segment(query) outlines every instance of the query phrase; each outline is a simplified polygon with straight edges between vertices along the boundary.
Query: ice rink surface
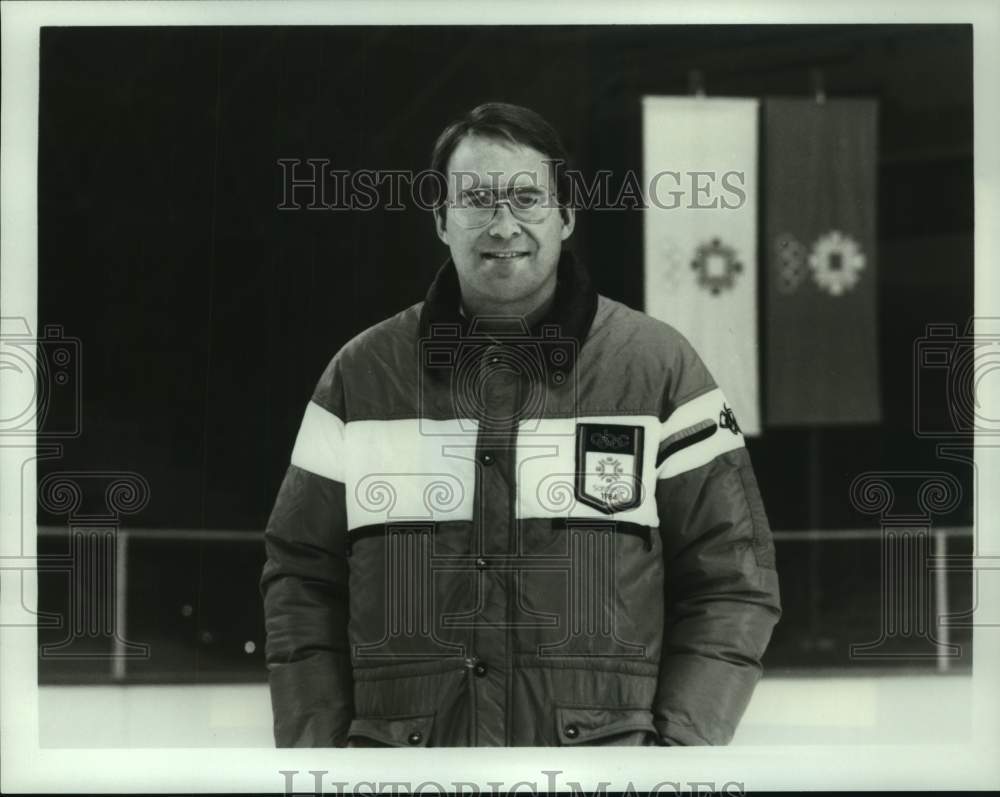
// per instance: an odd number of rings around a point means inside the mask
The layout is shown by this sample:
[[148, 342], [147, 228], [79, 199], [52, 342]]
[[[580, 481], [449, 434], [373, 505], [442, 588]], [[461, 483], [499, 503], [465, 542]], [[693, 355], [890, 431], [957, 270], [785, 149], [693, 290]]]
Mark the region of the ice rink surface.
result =
[[[732, 743], [736, 745], [910, 744], [960, 742], [970, 738], [972, 679], [962, 675], [856, 675], [846, 676], [773, 676], [762, 679]], [[39, 689], [40, 746], [50, 748], [129, 748], [170, 747], [273, 748], [269, 695], [266, 684], [246, 685], [46, 686]]]

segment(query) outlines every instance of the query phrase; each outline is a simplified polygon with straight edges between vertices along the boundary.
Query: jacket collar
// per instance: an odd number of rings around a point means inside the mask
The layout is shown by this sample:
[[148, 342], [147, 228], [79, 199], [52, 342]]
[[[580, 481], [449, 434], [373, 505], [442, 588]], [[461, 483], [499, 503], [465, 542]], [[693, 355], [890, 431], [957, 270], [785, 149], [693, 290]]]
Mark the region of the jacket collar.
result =
[[[529, 333], [531, 337], [543, 337], [543, 328], [554, 326], [558, 328], [558, 337], [574, 340], [577, 351], [582, 347], [594, 318], [597, 306], [597, 294], [591, 283], [586, 268], [569, 251], [563, 250], [557, 268], [557, 285], [553, 302], [547, 313], [531, 327]], [[419, 327], [421, 339], [428, 340], [433, 331], [448, 327], [461, 333], [462, 338], [469, 336], [472, 320], [460, 313], [461, 295], [457, 272], [450, 257], [438, 272], [428, 291], [421, 311]], [[523, 336], [523, 325], [514, 324], [510, 333]]]

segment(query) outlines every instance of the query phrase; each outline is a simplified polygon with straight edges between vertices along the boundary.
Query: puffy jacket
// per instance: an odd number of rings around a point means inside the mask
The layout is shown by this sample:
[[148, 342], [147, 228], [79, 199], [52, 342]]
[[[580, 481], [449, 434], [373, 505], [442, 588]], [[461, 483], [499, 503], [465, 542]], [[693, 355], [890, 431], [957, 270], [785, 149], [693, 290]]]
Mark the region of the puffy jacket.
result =
[[689, 342], [671, 327], [594, 292], [584, 269], [564, 253], [555, 298], [547, 317], [533, 329], [463, 317], [455, 266], [442, 267], [425, 300], [358, 335], [341, 349], [326, 368], [307, 407], [265, 535], [267, 561], [261, 578], [275, 741], [283, 746], [424, 745], [723, 744], [730, 740], [761, 673], [760, 660], [780, 612], [772, 536], [737, 420]]

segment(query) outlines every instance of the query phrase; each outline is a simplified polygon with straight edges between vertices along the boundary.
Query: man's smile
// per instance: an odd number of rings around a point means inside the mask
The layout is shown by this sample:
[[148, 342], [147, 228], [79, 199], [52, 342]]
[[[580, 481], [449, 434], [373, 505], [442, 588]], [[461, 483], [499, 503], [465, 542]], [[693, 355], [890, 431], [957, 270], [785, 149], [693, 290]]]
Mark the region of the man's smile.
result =
[[482, 256], [486, 259], [505, 260], [509, 260], [527, 256], [531, 253], [521, 250], [515, 250], [513, 251], [482, 252]]

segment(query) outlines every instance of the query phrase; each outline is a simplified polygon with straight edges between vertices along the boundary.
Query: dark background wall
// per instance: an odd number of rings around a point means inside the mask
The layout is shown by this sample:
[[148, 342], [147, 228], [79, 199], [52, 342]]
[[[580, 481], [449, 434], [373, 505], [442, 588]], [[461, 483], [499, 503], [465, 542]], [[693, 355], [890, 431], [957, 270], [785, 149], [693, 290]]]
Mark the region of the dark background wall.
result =
[[[541, 111], [561, 131], [581, 170], [641, 171], [640, 96], [688, 93], [689, 71], [701, 70], [709, 96], [809, 95], [811, 69], [821, 69], [828, 97], [875, 97], [879, 102], [878, 222], [879, 346], [884, 418], [879, 426], [770, 430], [749, 444], [775, 529], [842, 528], [878, 525], [849, 506], [847, 485], [862, 471], [894, 468], [950, 470], [969, 488], [969, 471], [936, 458], [934, 444], [913, 436], [913, 347], [928, 322], [965, 323], [973, 309], [972, 26], [566, 27], [467, 28], [47, 28], [42, 33], [39, 162], [39, 320], [82, 340], [82, 435], [64, 442], [63, 457], [40, 463], [39, 478], [64, 470], [134, 470], [150, 483], [150, 503], [127, 522], [138, 527], [262, 530], [285, 468], [302, 412], [320, 372], [337, 348], [361, 329], [420, 299], [447, 251], [434, 235], [430, 213], [419, 211], [278, 211], [283, 186], [279, 158], [328, 158], [336, 169], [425, 169], [433, 141], [448, 119], [489, 98], [523, 104]], [[603, 294], [642, 306], [642, 213], [621, 211], [583, 214], [573, 239]], [[945, 391], [923, 397], [923, 410], [945, 417]], [[966, 502], [942, 523], [971, 522], [971, 489]], [[67, 519], [41, 508], [38, 523], [57, 526]]]

